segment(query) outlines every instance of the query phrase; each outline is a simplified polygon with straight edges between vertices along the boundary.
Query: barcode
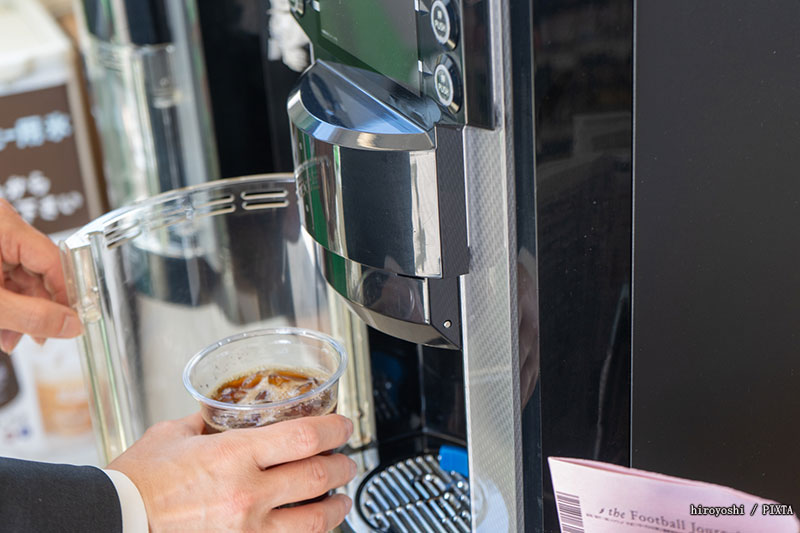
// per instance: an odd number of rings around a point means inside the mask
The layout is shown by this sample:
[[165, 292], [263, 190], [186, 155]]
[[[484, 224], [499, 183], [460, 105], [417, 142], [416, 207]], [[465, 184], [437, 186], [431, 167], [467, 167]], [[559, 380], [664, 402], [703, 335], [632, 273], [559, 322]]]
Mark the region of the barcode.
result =
[[582, 514], [579, 497], [574, 495], [560, 492], [556, 492], [556, 499], [562, 533], [585, 533], [583, 525]]

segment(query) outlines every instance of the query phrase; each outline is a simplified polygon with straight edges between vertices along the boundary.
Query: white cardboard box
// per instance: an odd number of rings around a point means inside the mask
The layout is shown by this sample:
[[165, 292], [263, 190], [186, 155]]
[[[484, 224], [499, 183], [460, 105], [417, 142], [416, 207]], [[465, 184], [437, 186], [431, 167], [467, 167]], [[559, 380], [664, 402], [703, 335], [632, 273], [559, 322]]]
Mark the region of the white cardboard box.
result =
[[70, 41], [48, 12], [36, 0], [0, 0], [0, 196], [8, 199], [24, 217], [46, 234], [81, 226], [103, 213], [96, 171], [91, 153], [75, 53]]

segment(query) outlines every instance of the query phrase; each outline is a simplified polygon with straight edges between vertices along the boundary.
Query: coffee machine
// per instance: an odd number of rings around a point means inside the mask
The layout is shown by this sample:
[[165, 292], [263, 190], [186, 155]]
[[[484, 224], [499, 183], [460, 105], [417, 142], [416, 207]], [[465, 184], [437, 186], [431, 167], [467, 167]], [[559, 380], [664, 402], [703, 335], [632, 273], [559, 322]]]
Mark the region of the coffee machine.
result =
[[[190, 411], [187, 403], [166, 414], [156, 399], [192, 352], [216, 338], [262, 324], [299, 324], [329, 332], [345, 341], [353, 364], [341, 387], [340, 409], [355, 421], [356, 435], [345, 451], [359, 464], [359, 476], [345, 489], [356, 502], [343, 528], [360, 531], [559, 531], [557, 507], [545, 461], [548, 456], [582, 457], [720, 483], [796, 505], [796, 433], [788, 421], [800, 416], [795, 365], [798, 279], [794, 273], [797, 189], [792, 135], [796, 70], [790, 66], [799, 42], [790, 22], [748, 2], [644, 3], [627, 0], [294, 0], [257, 3], [293, 17], [309, 39], [311, 64], [287, 96], [286, 143], [278, 147], [271, 127], [263, 150], [292, 160], [293, 175], [252, 177], [170, 193], [98, 221], [64, 247], [79, 311], [103, 317], [96, 334], [88, 327], [84, 352], [92, 364], [97, 418], [108, 420], [117, 454], [154, 420]], [[771, 6], [794, 13], [796, 5], [778, 0]], [[212, 107], [225, 109], [225, 98], [211, 93]], [[206, 44], [215, 24], [201, 21]]]
[[[356, 503], [347, 523], [355, 530], [427, 531], [522, 530], [524, 500], [520, 484], [521, 443], [517, 301], [514, 293], [517, 271], [513, 214], [514, 183], [508, 54], [507, 6], [489, 2], [355, 1], [343, 2], [293, 2], [291, 11], [310, 39], [315, 60], [287, 99], [295, 170], [304, 226], [320, 253], [325, 280], [368, 327], [376, 429], [375, 442], [355, 454], [363, 472], [348, 488]], [[464, 463], [458, 469], [439, 467], [450, 461]]]

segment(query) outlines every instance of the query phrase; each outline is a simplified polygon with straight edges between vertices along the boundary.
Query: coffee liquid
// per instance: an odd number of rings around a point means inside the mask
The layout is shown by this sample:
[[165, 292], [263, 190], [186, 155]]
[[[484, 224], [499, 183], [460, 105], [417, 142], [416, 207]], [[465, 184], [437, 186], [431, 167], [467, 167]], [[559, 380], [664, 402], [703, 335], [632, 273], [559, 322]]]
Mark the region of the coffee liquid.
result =
[[212, 399], [226, 403], [241, 404], [265, 404], [297, 397], [310, 391], [324, 382], [325, 378], [314, 376], [311, 372], [283, 369], [265, 369], [249, 373], [231, 380], [223, 384], [211, 395]]
[[241, 412], [224, 410], [220, 408], [210, 409], [206, 432], [214, 432], [237, 428], [261, 426], [286, 420], [308, 416], [321, 416], [336, 411], [337, 397], [334, 393], [335, 387], [326, 389], [301, 400], [272, 408], [270, 404], [292, 399], [312, 391], [327, 381], [329, 376], [323, 372], [300, 368], [273, 368], [257, 369], [230, 379], [219, 385], [209, 397], [214, 400], [228, 404], [247, 405], [249, 409]]

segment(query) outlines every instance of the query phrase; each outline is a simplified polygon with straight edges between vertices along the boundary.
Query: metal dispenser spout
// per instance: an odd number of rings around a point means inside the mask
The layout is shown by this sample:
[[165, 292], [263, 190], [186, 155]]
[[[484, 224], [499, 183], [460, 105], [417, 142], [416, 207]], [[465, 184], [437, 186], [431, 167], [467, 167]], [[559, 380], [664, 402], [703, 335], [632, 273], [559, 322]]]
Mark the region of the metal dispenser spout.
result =
[[454, 348], [461, 347], [458, 276], [467, 272], [468, 264], [462, 143], [462, 128], [438, 125], [439, 109], [429, 98], [419, 97], [396, 85], [385, 84], [382, 77], [363, 71], [338, 65], [334, 68], [319, 60], [304, 75], [288, 102], [297, 180], [304, 226], [322, 250], [324, 275], [331, 286], [347, 300], [353, 310], [370, 326], [396, 337], [426, 345]]

